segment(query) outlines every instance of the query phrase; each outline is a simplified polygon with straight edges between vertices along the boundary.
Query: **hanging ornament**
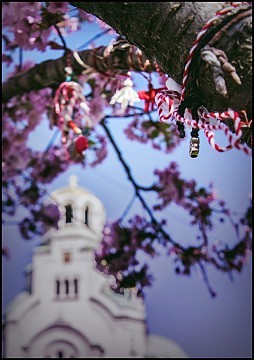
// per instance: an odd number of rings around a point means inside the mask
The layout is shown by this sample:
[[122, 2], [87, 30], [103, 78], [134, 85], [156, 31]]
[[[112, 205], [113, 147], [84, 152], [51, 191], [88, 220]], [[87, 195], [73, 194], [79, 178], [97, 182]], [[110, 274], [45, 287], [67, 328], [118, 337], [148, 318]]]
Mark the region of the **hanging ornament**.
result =
[[[208, 112], [202, 105], [195, 109], [195, 116], [192, 118], [186, 116], [187, 112], [191, 113], [192, 109], [185, 104], [186, 100], [186, 85], [189, 74], [190, 65], [196, 49], [204, 35], [213, 23], [217, 21], [218, 18], [234, 10], [235, 8], [250, 3], [230, 3], [231, 5], [217, 12], [215, 16], [206, 23], [197, 36], [196, 40], [191, 47], [184, 70], [182, 84], [181, 88], [173, 79], [169, 78], [166, 83], [168, 89], [164, 89], [155, 96], [155, 101], [158, 107], [160, 121], [174, 120], [177, 124], [180, 132], [180, 137], [184, 137], [184, 124], [192, 128], [192, 137], [190, 143], [190, 157], [197, 157], [199, 146], [199, 139], [197, 135], [197, 130], [203, 129], [210, 145], [217, 151], [222, 152], [235, 148], [241, 150], [248, 155], [252, 155], [252, 150], [247, 146], [242, 144], [242, 139], [243, 133], [241, 129], [242, 128], [242, 124], [240, 116], [236, 111], [229, 109], [221, 113], [215, 112]], [[223, 130], [230, 143], [225, 147], [219, 146], [214, 140], [214, 134], [212, 130]], [[222, 121], [228, 119], [232, 119], [234, 123], [234, 133], [232, 133], [227, 125]], [[234, 70], [232, 66], [229, 71]]]
[[133, 88], [133, 83], [131, 79], [131, 74], [132, 73], [128, 72], [128, 78], [125, 79], [123, 85], [124, 83], [124, 87], [116, 92], [112, 98], [109, 105], [113, 105], [117, 103], [121, 104], [121, 108], [124, 112], [128, 105], [133, 106], [135, 101], [139, 103], [140, 99], [137, 93]]
[[[61, 83], [55, 93], [53, 101], [51, 121], [50, 127], [57, 126], [61, 130], [62, 134], [62, 143], [65, 144], [72, 142], [73, 135], [80, 135], [82, 132], [82, 128], [87, 127], [91, 128], [91, 122], [89, 118], [90, 110], [84, 95], [82, 86], [78, 82], [78, 80], [75, 75], [72, 67], [69, 65], [65, 67], [66, 78], [65, 76], [65, 81]], [[71, 137], [70, 135], [70, 130], [74, 131]], [[81, 123], [81, 119], [85, 119], [84, 123]], [[79, 119], [77, 125], [76, 123], [77, 119]]]
[[200, 141], [198, 133], [198, 129], [193, 129], [191, 133], [190, 145], [189, 154], [191, 158], [194, 158], [198, 156], [199, 152], [199, 145]]
[[68, 125], [69, 128], [73, 130], [76, 134], [81, 134], [82, 132], [82, 130], [78, 127], [76, 125], [73, 121], [68, 121], [67, 125]]
[[82, 155], [84, 151], [88, 148], [89, 148], [89, 142], [87, 138], [83, 135], [79, 136], [75, 141], [75, 148], [76, 152], [80, 155]]
[[51, 129], [54, 125], [59, 127], [65, 137], [67, 132], [68, 135], [70, 129], [72, 129], [76, 134], [80, 134], [82, 131], [79, 126], [76, 125], [73, 120], [74, 116], [74, 112], [81, 112], [81, 108], [85, 114], [81, 114], [81, 117], [84, 117], [86, 121], [86, 126], [90, 126], [90, 120], [88, 116], [89, 112], [89, 108], [86, 102], [86, 100], [82, 92], [82, 87], [77, 83], [73, 81], [67, 81], [60, 84], [60, 85], [56, 91], [55, 96], [53, 102], [53, 113], [51, 119]]
[[144, 110], [145, 112], [149, 112], [154, 110], [155, 101], [155, 97], [157, 93], [163, 90], [165, 88], [162, 88], [154, 89], [152, 84], [153, 83], [149, 82], [148, 87], [148, 91], [138, 91], [138, 95], [140, 99], [145, 101]]

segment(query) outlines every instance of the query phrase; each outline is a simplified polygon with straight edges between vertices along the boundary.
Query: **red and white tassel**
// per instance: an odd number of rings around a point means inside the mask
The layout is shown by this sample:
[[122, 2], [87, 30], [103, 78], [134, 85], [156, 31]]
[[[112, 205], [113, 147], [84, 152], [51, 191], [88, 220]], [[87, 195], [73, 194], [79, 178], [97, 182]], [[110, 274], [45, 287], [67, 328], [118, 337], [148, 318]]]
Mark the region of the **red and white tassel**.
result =
[[[189, 73], [190, 65], [194, 55], [194, 53], [200, 41], [211, 25], [221, 16], [226, 14], [242, 4], [249, 4], [244, 2], [245, 3], [233, 3], [228, 7], [218, 11], [214, 17], [209, 20], [199, 33], [195, 41], [192, 46], [185, 65], [183, 77], [182, 86], [178, 85], [173, 79], [169, 78], [166, 83], [167, 89], [166, 88], [158, 93], [155, 98], [158, 109], [159, 117], [160, 121], [164, 121], [171, 120], [178, 121], [192, 128], [199, 129], [203, 129], [210, 145], [216, 150], [220, 152], [223, 152], [233, 148], [241, 150], [248, 155], [252, 155], [252, 150], [239, 142], [242, 135], [241, 126], [241, 121], [238, 113], [232, 110], [229, 110], [222, 113], [204, 111], [202, 107], [199, 108], [199, 121], [190, 117], [190, 113], [187, 108], [183, 117], [178, 114], [178, 108], [181, 102], [184, 100], [186, 92], [186, 85]], [[221, 147], [215, 143], [213, 130], [223, 130], [229, 142], [229, 145], [225, 147]], [[235, 135], [229, 129], [222, 121], [229, 118], [233, 119], [234, 123]]]

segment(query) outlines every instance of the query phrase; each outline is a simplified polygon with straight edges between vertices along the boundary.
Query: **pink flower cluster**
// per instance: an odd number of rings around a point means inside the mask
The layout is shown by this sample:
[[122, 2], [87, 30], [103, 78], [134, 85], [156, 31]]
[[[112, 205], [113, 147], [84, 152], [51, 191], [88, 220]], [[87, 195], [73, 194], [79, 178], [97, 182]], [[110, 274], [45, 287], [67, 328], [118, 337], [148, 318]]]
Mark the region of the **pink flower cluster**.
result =
[[[56, 33], [55, 24], [59, 29], [62, 36], [64, 36], [79, 29], [79, 17], [71, 17], [68, 13], [70, 9], [70, 6], [68, 2], [50, 2], [46, 3], [40, 2], [3, 2], [3, 25], [5, 29], [3, 36], [5, 43], [5, 48], [7, 51], [11, 51], [17, 48], [21, 48], [25, 50], [32, 50], [36, 49], [43, 52], [46, 50], [52, 31]], [[91, 17], [82, 12], [82, 20], [91, 21]], [[10, 63], [11, 59], [10, 56], [5, 54], [4, 60]], [[81, 10], [78, 15], [81, 16]]]
[[53, 204], [49, 204], [47, 205], [43, 205], [36, 210], [31, 210], [31, 216], [25, 218], [20, 222], [19, 226], [20, 232], [24, 238], [28, 240], [32, 238], [36, 235], [43, 236], [49, 228], [49, 227], [53, 227], [58, 228], [58, 222], [60, 218], [60, 214], [57, 206]]
[[27, 141], [31, 131], [38, 125], [39, 125], [42, 119], [42, 114], [45, 113], [50, 97], [50, 93], [49, 89], [44, 89], [39, 92], [31, 92], [21, 97], [12, 98], [7, 104], [3, 105], [3, 109], [2, 113], [3, 119], [2, 135], [3, 153], [2, 161], [3, 177], [3, 181], [7, 181], [12, 177], [19, 174], [26, 169], [33, 155], [33, 151], [27, 147]]
[[49, 183], [55, 179], [57, 175], [65, 171], [69, 167], [69, 162], [63, 147], [55, 146], [51, 146], [46, 153], [37, 152], [32, 161], [32, 169], [31, 176], [39, 182], [44, 184]]
[[178, 169], [178, 164], [172, 161], [167, 168], [163, 170], [155, 169], [154, 174], [158, 176], [158, 184], [155, 186], [158, 186], [160, 190], [158, 193], [158, 199], [161, 202], [154, 206], [154, 210], [162, 210], [172, 202], [173, 202], [184, 207], [186, 207], [188, 203], [188, 196], [191, 191], [194, 191], [196, 184], [194, 180], [188, 181], [183, 180], [180, 176], [180, 172]]
[[52, 30], [48, 27], [43, 29], [42, 24], [42, 18], [41, 14], [42, 4], [41, 2], [32, 2], [34, 3], [26, 2], [21, 3], [17, 2], [4, 2], [3, 5], [3, 25], [8, 31], [8, 35], [4, 35], [4, 39], [6, 43], [6, 50], [12, 50], [18, 47], [20, 47], [26, 50], [32, 50], [36, 48], [41, 51], [45, 51], [47, 44], [48, 38]]
[[[177, 164], [173, 161], [165, 170], [155, 170], [154, 174], [158, 176], [158, 182], [154, 185], [158, 192], [157, 195], [159, 202], [154, 205], [153, 209], [158, 211], [163, 209], [173, 203], [174, 203], [184, 208], [189, 214], [191, 218], [191, 225], [197, 225], [203, 238], [205, 244], [207, 245], [208, 239], [207, 231], [212, 229], [213, 225], [212, 219], [215, 211], [225, 216], [232, 222], [229, 210], [226, 208], [225, 203], [218, 200], [216, 192], [213, 188], [212, 183], [210, 186], [210, 190], [202, 187], [201, 188], [197, 188], [195, 180], [190, 180], [188, 181], [182, 178]], [[220, 221], [225, 221], [221, 216]]]
[[[98, 134], [96, 134], [96, 139], [95, 146], [90, 148], [90, 152], [89, 157], [90, 155], [89, 164], [92, 167], [98, 166], [97, 165], [102, 163], [106, 158], [108, 153], [107, 146], [107, 141], [105, 136]], [[93, 160], [92, 157], [92, 152], [93, 154]]]
[[155, 243], [164, 237], [158, 232], [154, 224], [139, 216], [136, 216], [129, 220], [129, 226], [124, 226], [117, 221], [106, 225], [104, 229], [104, 237], [96, 253], [96, 260], [98, 269], [108, 274], [113, 274], [116, 278], [116, 289], [120, 291], [121, 288], [130, 287], [136, 287], [141, 295], [143, 287], [151, 285], [152, 278], [148, 271], [148, 266], [145, 264], [141, 264], [137, 258], [140, 251], [145, 253], [152, 257], [156, 256]]

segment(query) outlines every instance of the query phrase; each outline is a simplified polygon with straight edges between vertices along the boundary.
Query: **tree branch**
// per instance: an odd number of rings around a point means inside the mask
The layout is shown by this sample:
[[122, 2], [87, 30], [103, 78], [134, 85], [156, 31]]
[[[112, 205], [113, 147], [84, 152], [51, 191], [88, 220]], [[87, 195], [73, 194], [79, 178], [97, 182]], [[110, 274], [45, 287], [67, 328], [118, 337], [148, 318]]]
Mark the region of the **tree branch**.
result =
[[68, 50], [64, 37], [63, 37], [61, 32], [58, 26], [55, 24], [54, 26], [57, 31], [58, 34], [62, 42], [63, 46], [65, 50], [65, 51], [69, 51]]
[[140, 192], [141, 187], [137, 184], [132, 175], [129, 167], [126, 163], [122, 156], [122, 155], [114, 139], [113, 138], [111, 133], [107, 126], [106, 127], [105, 121], [101, 121], [101, 125], [105, 131], [112, 145], [116, 152], [118, 157], [126, 172], [129, 180], [132, 184], [134, 188], [135, 193], [137, 197], [140, 201], [142, 205], [149, 215], [152, 222], [156, 228], [164, 237], [166, 239], [171, 243], [181, 249], [183, 249], [182, 246], [175, 242], [167, 232], [165, 232], [161, 225], [160, 225], [154, 216], [151, 209], [150, 209]]
[[[217, 11], [229, 5], [224, 2], [115, 2], [70, 2], [70, 4], [94, 15], [102, 20], [115, 29], [119, 34], [124, 36], [128, 41], [136, 46], [151, 60], [156, 62], [162, 70], [181, 85], [183, 78], [184, 66], [192, 45], [196, 39], [198, 34], [208, 21], [214, 17]], [[210, 111], [217, 111], [221, 112], [231, 108], [239, 112], [245, 108], [250, 118], [252, 113], [252, 75], [252, 7], [250, 3], [243, 3], [240, 7], [236, 9], [234, 15], [230, 14], [221, 17], [209, 30], [202, 43], [195, 51], [192, 69], [194, 77], [187, 84], [188, 92], [191, 93], [191, 85], [197, 86], [204, 99], [203, 105]], [[226, 77], [228, 96], [224, 97], [216, 91], [212, 73], [206, 66], [205, 62], [200, 58], [200, 50], [211, 41], [216, 40], [216, 47], [226, 53], [230, 63], [234, 65], [241, 80], [242, 85], [237, 85], [230, 77]], [[238, 17], [236, 22], [231, 21], [234, 16], [247, 10], [251, 10], [243, 17]], [[220, 36], [216, 39], [218, 32]]]
[[[131, 45], [125, 41], [116, 44], [116, 46], [112, 48], [101, 46], [92, 50], [85, 50], [78, 53], [79, 56], [83, 63], [97, 72], [106, 73], [126, 73], [131, 69], [138, 72], [144, 71], [149, 72], [155, 71], [155, 65], [147, 60], [147, 59], [136, 47]], [[13, 97], [18, 95], [20, 96], [27, 92], [34, 90], [39, 90], [48, 87], [55, 89], [65, 80], [65, 68], [67, 65], [67, 56], [70, 55], [66, 53], [65, 55], [58, 59], [45, 61], [18, 75], [11, 77], [3, 84], [2, 90], [2, 99], [3, 103], [7, 102]], [[73, 54], [70, 58], [71, 65], [76, 75], [81, 75], [84, 70], [84, 67], [78, 63]]]

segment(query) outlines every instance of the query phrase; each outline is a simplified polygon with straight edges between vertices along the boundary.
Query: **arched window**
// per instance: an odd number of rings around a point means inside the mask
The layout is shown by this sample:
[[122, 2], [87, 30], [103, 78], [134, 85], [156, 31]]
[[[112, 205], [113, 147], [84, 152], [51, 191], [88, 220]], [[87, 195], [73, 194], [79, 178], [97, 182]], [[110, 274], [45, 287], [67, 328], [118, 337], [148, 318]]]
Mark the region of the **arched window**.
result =
[[60, 294], [60, 281], [58, 280], [56, 280], [56, 295], [59, 296]]
[[70, 223], [72, 222], [73, 214], [72, 206], [69, 204], [65, 206], [66, 212], [66, 223]]
[[67, 280], [65, 280], [65, 292], [68, 296], [69, 292], [69, 281]]
[[74, 291], [76, 297], [78, 294], [78, 279], [74, 279]]
[[88, 206], [86, 206], [84, 216], [84, 221], [85, 225], [89, 226], [88, 217], [89, 213], [89, 209]]

